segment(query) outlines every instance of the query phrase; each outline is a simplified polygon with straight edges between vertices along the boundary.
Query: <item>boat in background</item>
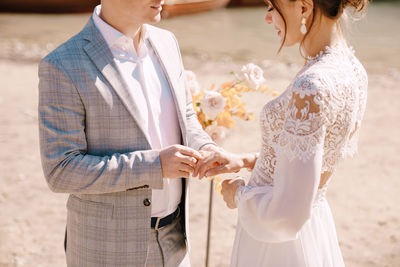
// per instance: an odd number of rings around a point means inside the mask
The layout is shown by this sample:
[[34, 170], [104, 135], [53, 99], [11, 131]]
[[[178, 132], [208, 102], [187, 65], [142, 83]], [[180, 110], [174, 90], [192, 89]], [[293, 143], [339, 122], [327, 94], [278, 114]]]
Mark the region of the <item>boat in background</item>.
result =
[[226, 7], [231, 0], [166, 0], [162, 10], [161, 14], [163, 18], [168, 18], [176, 16], [192, 14], [203, 12], [215, 9], [220, 8]]
[[[96, 5], [100, 4], [100, 0], [0, 0], [0, 12], [38, 13], [69, 13], [92, 12]], [[231, 0], [165, 0], [161, 14], [163, 18], [167, 18], [177, 16], [198, 13], [220, 8], [226, 7]]]
[[[0, 12], [38, 13], [69, 13], [92, 12], [96, 5], [100, 4], [100, 0], [0, 0]], [[182, 15], [192, 14], [207, 11], [218, 8], [226, 7], [231, 0], [165, 0], [165, 4], [163, 5], [162, 16], [163, 18], [167, 18]]]
[[92, 12], [96, 5], [100, 4], [100, 0], [0, 0], [0, 12], [8, 12], [31, 13], [71, 13]]
[[231, 3], [230, 1], [229, 6], [261, 6], [265, 5], [265, 4], [264, 0], [231, 0]]

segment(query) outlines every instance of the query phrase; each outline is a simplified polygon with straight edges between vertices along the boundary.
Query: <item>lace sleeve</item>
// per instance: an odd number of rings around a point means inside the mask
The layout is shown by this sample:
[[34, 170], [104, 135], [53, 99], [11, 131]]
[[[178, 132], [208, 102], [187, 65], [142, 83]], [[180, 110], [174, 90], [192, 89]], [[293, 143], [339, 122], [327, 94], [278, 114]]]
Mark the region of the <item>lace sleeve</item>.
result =
[[313, 202], [317, 193], [320, 180], [324, 150], [324, 144], [326, 129], [333, 119], [330, 104], [329, 84], [316, 78], [316, 74], [307, 74], [297, 79], [284, 97], [286, 110], [284, 112], [282, 129], [277, 130], [277, 134], [272, 132], [271, 142], [277, 155], [276, 166], [274, 173], [274, 185], [240, 187], [237, 193], [236, 200], [239, 212], [238, 216], [241, 227], [254, 239], [269, 243], [290, 241], [296, 239], [300, 230], [309, 219], [311, 215]]
[[300, 77], [293, 83], [292, 92], [289, 96], [290, 97], [288, 109], [287, 109], [284, 123], [283, 130], [279, 136], [278, 143], [278, 149], [288, 156], [289, 160], [298, 159], [304, 162], [308, 160], [312, 157], [319, 146], [323, 146], [328, 118], [326, 117], [329, 115], [328, 108], [329, 91], [325, 89], [328, 87], [314, 74], [308, 74]]

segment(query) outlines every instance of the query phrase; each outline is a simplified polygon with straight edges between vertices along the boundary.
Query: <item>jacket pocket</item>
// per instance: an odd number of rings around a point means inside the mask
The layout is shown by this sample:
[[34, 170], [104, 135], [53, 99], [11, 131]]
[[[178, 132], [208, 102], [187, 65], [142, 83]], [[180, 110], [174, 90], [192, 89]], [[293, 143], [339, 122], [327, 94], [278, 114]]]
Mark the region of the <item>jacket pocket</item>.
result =
[[105, 261], [109, 257], [107, 245], [110, 240], [116, 240], [112, 230], [112, 222], [114, 205], [109, 203], [102, 203], [85, 200], [83, 200], [76, 196], [70, 194], [67, 204], [67, 258], [68, 266], [84, 266], [81, 264], [86, 263], [85, 266], [104, 266]]
[[113, 203], [103, 203], [85, 200], [79, 198], [74, 195], [70, 195], [67, 204], [67, 208], [69, 212], [72, 212], [79, 216], [91, 218], [94, 217], [100, 219], [106, 220], [111, 220], [113, 215]]

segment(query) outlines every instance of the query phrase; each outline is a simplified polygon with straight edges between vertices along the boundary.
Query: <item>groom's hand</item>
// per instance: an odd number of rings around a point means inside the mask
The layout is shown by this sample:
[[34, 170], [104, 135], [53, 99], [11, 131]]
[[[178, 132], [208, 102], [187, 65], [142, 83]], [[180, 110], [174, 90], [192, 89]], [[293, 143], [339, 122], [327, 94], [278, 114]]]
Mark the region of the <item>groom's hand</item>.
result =
[[240, 171], [240, 169], [244, 167], [244, 163], [243, 158], [239, 155], [234, 154], [226, 151], [222, 149], [217, 149], [212, 151], [201, 151], [203, 158], [198, 162], [196, 167], [193, 173], [193, 177], [199, 176], [199, 179], [201, 179], [205, 176], [212, 176], [224, 173], [231, 173]]
[[159, 152], [162, 170], [162, 174], [164, 178], [179, 178], [183, 177], [188, 178], [195, 168], [198, 161], [202, 159], [201, 154], [197, 151], [188, 147], [180, 145], [173, 145], [163, 149]]

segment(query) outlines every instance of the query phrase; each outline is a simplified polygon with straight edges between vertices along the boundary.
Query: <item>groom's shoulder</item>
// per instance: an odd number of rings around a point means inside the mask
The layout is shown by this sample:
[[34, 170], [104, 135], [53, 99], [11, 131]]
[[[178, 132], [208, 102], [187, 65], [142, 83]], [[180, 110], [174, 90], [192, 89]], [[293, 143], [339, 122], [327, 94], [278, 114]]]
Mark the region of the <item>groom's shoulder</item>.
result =
[[87, 44], [87, 40], [83, 38], [87, 29], [86, 27], [79, 32], [71, 37], [48, 54], [42, 59], [42, 62], [54, 62], [52, 63], [64, 61], [69, 59], [78, 58], [84, 54], [83, 47]]

